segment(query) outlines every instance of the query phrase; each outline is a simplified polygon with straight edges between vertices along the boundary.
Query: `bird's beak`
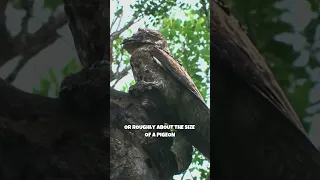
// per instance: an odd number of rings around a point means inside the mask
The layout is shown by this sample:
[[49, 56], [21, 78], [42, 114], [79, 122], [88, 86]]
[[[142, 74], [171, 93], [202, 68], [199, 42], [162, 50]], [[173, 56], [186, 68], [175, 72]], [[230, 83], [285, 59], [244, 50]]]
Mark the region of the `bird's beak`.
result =
[[132, 42], [136, 41], [131, 38], [127, 38], [123, 40], [121, 44], [124, 45], [130, 42]]
[[121, 44], [123, 45], [127, 43], [128, 42], [128, 38], [127, 38], [123, 40]]

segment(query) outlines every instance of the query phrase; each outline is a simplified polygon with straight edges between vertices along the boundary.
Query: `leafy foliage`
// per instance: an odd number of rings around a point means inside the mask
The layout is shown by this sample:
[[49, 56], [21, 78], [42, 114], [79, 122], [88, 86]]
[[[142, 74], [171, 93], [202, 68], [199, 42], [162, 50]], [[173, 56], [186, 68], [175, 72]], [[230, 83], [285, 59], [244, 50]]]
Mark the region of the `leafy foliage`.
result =
[[[190, 10], [190, 12], [187, 12], [185, 16], [188, 20], [183, 21], [177, 18], [164, 18], [162, 24], [160, 31], [169, 41], [169, 47], [173, 52], [173, 56], [175, 56], [175, 59], [179, 60], [181, 63], [187, 70], [200, 91], [202, 95], [205, 99], [209, 97], [209, 90], [208, 85], [210, 82], [209, 76], [210, 53], [209, 38], [210, 40], [209, 27], [206, 25], [204, 17], [199, 17], [200, 13], [194, 10]], [[199, 66], [199, 61], [208, 66], [203, 71]], [[198, 73], [202, 72], [203, 76]]]
[[[170, 16], [170, 10], [176, 5], [176, 1], [159, 0], [155, 1], [142, 0], [138, 0], [135, 4], [129, 6], [135, 11], [135, 12], [141, 16], [150, 16], [150, 19], [153, 26], [157, 25], [162, 19]], [[180, 2], [181, 3], [177, 3], [182, 7], [183, 7], [184, 3]]]
[[[61, 82], [54, 71], [50, 68], [49, 71], [48, 77], [42, 78], [41, 77], [40, 83], [40, 87], [38, 88], [34, 88], [33, 91], [36, 95], [37, 94], [44, 96], [49, 96], [52, 91], [54, 92], [54, 97], [58, 97], [60, 86]], [[63, 78], [70, 74], [78, 72], [80, 70], [81, 66], [77, 61], [76, 59], [71, 59], [66, 65], [66, 66], [61, 69], [60, 74], [62, 77]]]
[[131, 81], [129, 84], [125, 83], [120, 90], [120, 91], [124, 92], [128, 92], [130, 87], [131, 86], [135, 84], [135, 81]]

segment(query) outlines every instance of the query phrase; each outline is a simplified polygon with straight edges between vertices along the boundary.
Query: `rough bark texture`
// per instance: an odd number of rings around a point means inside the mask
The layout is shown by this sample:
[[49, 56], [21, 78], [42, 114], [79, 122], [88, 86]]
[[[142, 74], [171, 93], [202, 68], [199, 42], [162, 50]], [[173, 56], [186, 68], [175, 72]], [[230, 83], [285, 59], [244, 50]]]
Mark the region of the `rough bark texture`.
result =
[[168, 108], [162, 113], [168, 113], [175, 114], [176, 118], [172, 118], [165, 120], [170, 124], [190, 124], [195, 125], [195, 129], [191, 130], [186, 128], [177, 132], [183, 134], [189, 143], [193, 145], [206, 157], [210, 160], [210, 110], [206, 105], [199, 91], [184, 67], [176, 60], [171, 55], [166, 38], [159, 32], [154, 30], [139, 28], [137, 32], [130, 37], [123, 40], [123, 48], [131, 54], [130, 63], [136, 84], [135, 86], [130, 87], [130, 93], [139, 90], [142, 86], [146, 89], [156, 89], [162, 93], [158, 95], [165, 99]]
[[[109, 179], [110, 158], [109, 153], [109, 111], [95, 111], [94, 114], [83, 114], [75, 109], [70, 109], [58, 99], [44, 97], [24, 92], [18, 89], [1, 79], [0, 82], [0, 149], [0, 179], [7, 180], [36, 179]], [[105, 90], [104, 95], [109, 98], [109, 82], [108, 78], [109, 72], [109, 66], [104, 64], [103, 66], [108, 68], [87, 68], [87, 64], [101, 60], [105, 52], [105, 45], [108, 45], [109, 31], [109, 12], [107, 6], [108, 2], [67, 1], [65, 7], [70, 20], [70, 25], [75, 41], [78, 46], [79, 57], [83, 63], [85, 68], [79, 73], [79, 77], [83, 76], [83, 81], [90, 82], [94, 84], [100, 83], [99, 89]], [[95, 14], [91, 20], [95, 18], [89, 29], [86, 20], [90, 14]], [[88, 5], [96, 7], [87, 11], [83, 11]], [[83, 74], [89, 74], [89, 76], [84, 77]], [[106, 82], [100, 82], [106, 78]], [[108, 108], [108, 103], [104, 106]]]
[[69, 26], [73, 35], [79, 58], [84, 68], [78, 73], [68, 76], [62, 83], [59, 99], [45, 97], [24, 92], [0, 79], [0, 179], [6, 180], [35, 179], [61, 180], [76, 179], [82, 180], [91, 179], [101, 180], [110, 179], [156, 179], [170, 179], [173, 175], [186, 170], [191, 161], [192, 148], [184, 148], [186, 143], [183, 139], [174, 143], [172, 138], [145, 138], [144, 131], [128, 131], [123, 128], [123, 124], [162, 124], [165, 120], [176, 117], [164, 114], [166, 106], [160, 97], [158, 92], [154, 90], [145, 92], [138, 96], [134, 96], [111, 89], [109, 83], [110, 69], [108, 40], [109, 36], [109, 14], [108, 1], [96, 0], [90, 2], [82, 0], [65, 0], [65, 10], [69, 20]]
[[[163, 124], [169, 117], [165, 114], [167, 105], [159, 98], [152, 97], [161, 97], [154, 91], [142, 92], [141, 96], [132, 97], [128, 94], [111, 89], [110, 100], [110, 112], [111, 116], [110, 121], [110, 175], [111, 179], [128, 179], [132, 180], [137, 179], [169, 179], [174, 175], [186, 170], [191, 162], [192, 149], [190, 145], [183, 141], [183, 139], [174, 144], [172, 138], [148, 138], [143, 134], [148, 131], [137, 130], [131, 131], [123, 129], [125, 124], [134, 124], [138, 125], [149, 124]], [[65, 7], [66, 13], [71, 17], [69, 24], [74, 37], [80, 60], [84, 68], [81, 72], [67, 77], [62, 83], [60, 94], [61, 100], [66, 107], [74, 112], [79, 112], [88, 117], [108, 111], [107, 105], [109, 94], [109, 69], [110, 62], [108, 52], [111, 49], [105, 46], [110, 44], [103, 38], [107, 34], [104, 26], [99, 25], [107, 21], [102, 18], [105, 13], [104, 9], [94, 3], [88, 8], [83, 9], [79, 4], [71, 5], [66, 1], [67, 5]], [[105, 54], [97, 53], [105, 50]], [[104, 121], [109, 120], [105, 117]], [[99, 3], [105, 4], [105, 1]], [[86, 13], [81, 15], [78, 13]], [[171, 148], [174, 149], [172, 153]]]
[[226, 8], [221, 7], [215, 0], [211, 0], [211, 45], [213, 96], [211, 103], [212, 126], [211, 133], [212, 142], [211, 163], [213, 170], [212, 179], [220, 180], [254, 180], [258, 179], [263, 180], [285, 180], [320, 179], [320, 154], [307, 137], [300, 122], [269, 69], [265, 63], [263, 58], [248, 38], [244, 31], [240, 28], [239, 24]]
[[152, 132], [152, 130], [124, 130], [123, 126], [126, 124], [163, 124], [165, 120], [173, 118], [173, 116], [163, 113], [167, 106], [157, 90], [150, 90], [143, 92], [143, 95], [134, 98], [126, 93], [122, 93], [112, 90], [110, 96], [111, 128], [111, 140], [110, 144], [111, 148], [110, 156], [111, 160], [111, 179], [151, 179], [169, 179], [174, 175], [182, 172], [187, 169], [191, 162], [192, 158], [192, 149], [188, 143], [178, 136], [180, 140], [176, 140], [177, 144], [173, 144], [173, 138], [155, 138], [145, 137], [144, 132]]
[[[90, 179], [92, 178], [97, 179], [108, 178], [109, 152], [108, 154], [109, 146], [108, 134], [103, 134], [108, 131], [108, 126], [97, 120], [96, 123], [89, 122], [87, 117], [80, 117], [64, 111], [61, 107], [58, 100], [39, 96], [23, 92], [2, 80], [0, 81], [1, 91], [1, 108], [0, 129], [1, 135], [0, 140], [1, 144], [0, 153], [0, 179], [6, 180], [25, 179]], [[91, 117], [91, 121], [103, 117], [108, 118], [107, 115], [99, 114], [95, 117]]]
[[[185, 78], [187, 83], [193, 84], [194, 88], [196, 88], [191, 79], [187, 74], [185, 70], [179, 69], [181, 66], [168, 54], [153, 45], [145, 45], [137, 49], [133, 52], [130, 61], [136, 81], [136, 86], [131, 87], [131, 91], [137, 89], [140, 87], [156, 88], [161, 92], [158, 96], [164, 98], [167, 104], [167, 108], [163, 110], [163, 113], [168, 113], [175, 114], [176, 118], [165, 119], [170, 124], [195, 124], [195, 130], [178, 130], [178, 133], [182, 133], [190, 143], [196, 147], [202, 154], [208, 158], [210, 158], [210, 109], [205, 104], [203, 100], [199, 98], [200, 94], [197, 96], [188, 89], [190, 86], [182, 84], [182, 82], [177, 80], [179, 78]], [[171, 66], [167, 65], [167, 69], [175, 70], [175, 73], [165, 69], [155, 62], [154, 58], [158, 59], [163, 65], [165, 67], [165, 63], [171, 63], [176, 66]], [[177, 78], [174, 78], [173, 74], [177, 75]]]
[[101, 0], [93, 0], [89, 1], [79, 0], [64, 0], [65, 6], [65, 11], [69, 18], [69, 26], [74, 38], [75, 45], [79, 58], [81, 62], [84, 67], [88, 67], [94, 63], [94, 62], [99, 61], [103, 58], [105, 54], [109, 55], [110, 53], [108, 46], [110, 37], [109, 21], [109, 1]]

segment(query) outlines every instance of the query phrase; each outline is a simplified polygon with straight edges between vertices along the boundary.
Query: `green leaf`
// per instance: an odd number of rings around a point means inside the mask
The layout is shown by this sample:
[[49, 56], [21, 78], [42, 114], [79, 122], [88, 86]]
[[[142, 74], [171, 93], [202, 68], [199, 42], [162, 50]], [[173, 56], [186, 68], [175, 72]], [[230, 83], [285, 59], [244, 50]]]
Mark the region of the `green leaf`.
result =
[[123, 7], [120, 8], [120, 9], [115, 12], [115, 16], [119, 16], [123, 14]]
[[49, 89], [50, 87], [50, 81], [48, 79], [42, 78], [40, 81], [40, 89]]
[[58, 84], [58, 81], [56, 76], [52, 68], [49, 68], [49, 75], [50, 79], [54, 84]]
[[120, 91], [124, 92], [128, 92], [129, 88], [136, 83], [135, 82], [133, 79], [129, 84], [126, 83], [121, 87]]
[[80, 65], [77, 63], [76, 58], [75, 60], [74, 58], [70, 60], [66, 65], [66, 66], [61, 69], [61, 73], [63, 77], [65, 77], [71, 74], [72, 73], [78, 72], [80, 69]]
[[60, 83], [57, 78], [56, 75], [52, 69], [51, 67], [49, 70], [49, 76], [51, 81], [55, 87], [55, 95], [58, 96], [60, 87]]
[[48, 96], [49, 91], [51, 84], [49, 80], [44, 78], [43, 77], [40, 81], [40, 88], [37, 90], [36, 91], [39, 95], [46, 96]]

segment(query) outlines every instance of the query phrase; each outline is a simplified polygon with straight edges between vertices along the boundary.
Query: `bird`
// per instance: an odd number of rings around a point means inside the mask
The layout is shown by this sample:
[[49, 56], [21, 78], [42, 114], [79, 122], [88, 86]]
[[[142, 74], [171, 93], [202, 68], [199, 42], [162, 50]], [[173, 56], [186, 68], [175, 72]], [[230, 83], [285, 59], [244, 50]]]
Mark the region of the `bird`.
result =
[[[161, 91], [164, 98], [172, 110], [179, 115], [181, 122], [195, 124], [198, 128], [204, 131], [194, 132], [194, 136], [189, 138], [192, 144], [198, 148], [200, 152], [204, 153], [208, 158], [210, 152], [209, 148], [210, 140], [209, 136], [210, 136], [208, 124], [200, 123], [199, 119], [209, 120], [210, 110], [205, 103], [205, 102], [199, 91], [186, 70], [178, 61], [174, 59], [170, 52], [166, 38], [158, 31], [149, 29], [139, 28], [137, 32], [130, 37], [123, 40], [123, 48], [128, 51], [131, 55], [130, 61], [135, 81], [139, 84], [155, 87]], [[206, 142], [197, 141], [199, 138], [204, 140]]]
[[[123, 41], [124, 49], [126, 49], [129, 53], [133, 53], [136, 49], [146, 45], [150, 47], [156, 47], [154, 48], [150, 48], [150, 53], [154, 61], [173, 77], [175, 79], [196, 96], [201, 102], [205, 103], [203, 98], [200, 93], [190, 76], [183, 66], [178, 61], [174, 59], [170, 52], [166, 38], [162, 34], [157, 31], [149, 29], [145, 29], [139, 28], [137, 33], [135, 33], [132, 37], [128, 38]], [[133, 67], [135, 66], [133, 60], [131, 66]], [[133, 77], [138, 77], [137, 75]]]

